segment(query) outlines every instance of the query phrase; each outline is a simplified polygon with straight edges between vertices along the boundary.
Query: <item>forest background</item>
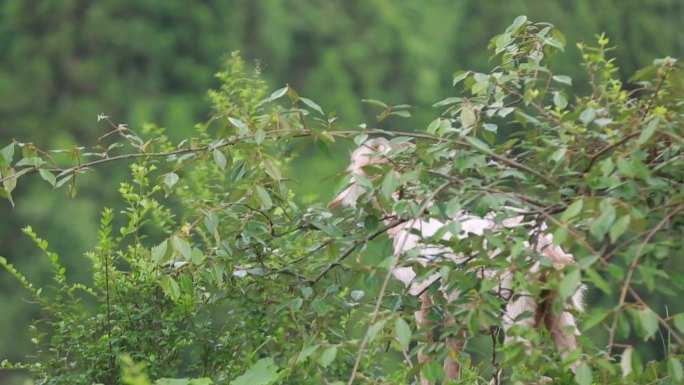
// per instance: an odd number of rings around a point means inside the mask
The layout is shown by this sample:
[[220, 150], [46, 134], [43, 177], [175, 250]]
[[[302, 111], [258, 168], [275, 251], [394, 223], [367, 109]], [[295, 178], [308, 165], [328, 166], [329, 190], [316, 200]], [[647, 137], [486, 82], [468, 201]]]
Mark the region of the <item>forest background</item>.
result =
[[[359, 102], [366, 97], [394, 104], [407, 103], [417, 107], [411, 112], [427, 124], [434, 114], [432, 103], [454, 94], [450, 79], [455, 70], [488, 68], [488, 40], [521, 13], [533, 20], [552, 22], [564, 33], [570, 43], [565, 53], [556, 56], [555, 69], [574, 78], [573, 86], [579, 91], [586, 86], [586, 73], [581, 72], [579, 52], [571, 42], [595, 41], [594, 34], [605, 32], [610, 39], [624, 79], [656, 58], [666, 56], [681, 57], [684, 50], [681, 24], [684, 19], [684, 0], [638, 1], [578, 0], [485, 2], [468, 0], [396, 1], [250, 0], [188, 2], [145, 0], [106, 0], [95, 2], [79, 0], [2, 0], [0, 10], [0, 143], [7, 144], [13, 139], [35, 142], [39, 147], [60, 148], [94, 144], [109, 128], [96, 117], [102, 112], [134, 129], [152, 121], [165, 128], [172, 139], [185, 138], [196, 123], [208, 119], [206, 90], [217, 85], [213, 75], [229, 52], [239, 49], [248, 62], [258, 67], [273, 90], [288, 84], [342, 118], [340, 125], [352, 129], [362, 122], [374, 122], [374, 109]], [[0, 206], [0, 252], [39, 285], [50, 278], [49, 260], [39, 257], [29, 238], [21, 234], [21, 228], [30, 224], [62, 257], [62, 261], [76, 282], [83, 271], [82, 254], [96, 243], [98, 216], [105, 202], [115, 201], [116, 187], [126, 174], [126, 165], [112, 166], [81, 178], [77, 199], [49, 191], [38, 181], [22, 184], [14, 194], [16, 208], [5, 202]], [[20, 360], [32, 351], [28, 328], [40, 310], [21, 299], [26, 295], [9, 274], [0, 274], [0, 359]], [[293, 177], [300, 187], [300, 200], [323, 205], [332, 196], [333, 183], [329, 179], [345, 167], [347, 149], [342, 142], [327, 155], [306, 147], [294, 149], [305, 153]], [[19, 379], [10, 380], [8, 372], [0, 372], [0, 384], [21, 383]], [[413, 130], [391, 119], [392, 129]]]

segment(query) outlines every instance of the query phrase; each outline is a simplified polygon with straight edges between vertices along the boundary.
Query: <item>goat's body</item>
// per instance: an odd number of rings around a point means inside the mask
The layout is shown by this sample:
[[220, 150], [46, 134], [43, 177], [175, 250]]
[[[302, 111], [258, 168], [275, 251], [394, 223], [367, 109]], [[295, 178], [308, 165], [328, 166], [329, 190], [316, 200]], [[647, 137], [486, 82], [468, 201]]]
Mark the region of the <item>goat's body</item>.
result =
[[[507, 332], [515, 324], [537, 328], [545, 326], [563, 357], [577, 348], [576, 335], [579, 334], [574, 317], [570, 311], [564, 309], [559, 315], [552, 311], [552, 304], [555, 299], [554, 293], [547, 291], [537, 298], [525, 292], [513, 293], [512, 272], [485, 270], [480, 272], [482, 278], [499, 279], [499, 294], [508, 301], [501, 318], [507, 341], [511, 339]], [[508, 207], [503, 209], [512, 215], [498, 222], [494, 212], [481, 218], [461, 211], [452, 221], [459, 222], [459, 234], [444, 233], [441, 240], [464, 239], [472, 235], [482, 236], [487, 229], [494, 231], [522, 226], [535, 228], [537, 234], [533, 243], [525, 242], [524, 247], [547, 258], [554, 269], [561, 269], [575, 263], [573, 256], [554, 244], [551, 235], [545, 233], [545, 224], [524, 223], [524, 218], [516, 208]], [[450, 260], [458, 266], [467, 265], [467, 257], [456, 253], [444, 246], [431, 244], [429, 240], [435, 236], [447, 223], [431, 218], [415, 218], [388, 229], [387, 234], [393, 240], [394, 256], [415, 255], [415, 261], [424, 265], [438, 261]], [[439, 279], [439, 274], [434, 274], [419, 281], [413, 268], [400, 263], [391, 273], [406, 286], [410, 295], [419, 296], [422, 304], [421, 309], [414, 314], [417, 322], [422, 329], [429, 325], [428, 317], [433, 300], [425, 290]], [[390, 151], [391, 145], [384, 139], [371, 139], [352, 153], [352, 162], [348, 169], [349, 173], [368, 177], [363, 170], [364, 166], [384, 163], [380, 156]], [[349, 186], [332, 201], [330, 206], [354, 206], [365, 190], [352, 179]], [[451, 354], [445, 359], [444, 366], [447, 380], [460, 378], [460, 367]], [[465, 341], [461, 333], [460, 338], [450, 337], [444, 342], [455, 353], [465, 347]], [[570, 300], [570, 305], [581, 312], [584, 288], [580, 287]], [[456, 291], [448, 292], [443, 284], [442, 290], [447, 300], [454, 301], [460, 294]], [[538, 261], [529, 269], [529, 274], [542, 278]], [[448, 326], [456, 324], [453, 316], [447, 314], [445, 322]], [[420, 348], [417, 359], [422, 363], [428, 360]], [[495, 250], [488, 257], [497, 257], [500, 252]], [[532, 314], [534, 317], [521, 317], [524, 313]], [[430, 384], [423, 377], [420, 384]], [[523, 344], [530, 345], [528, 341], [520, 340]], [[432, 341], [430, 332], [427, 341]]]

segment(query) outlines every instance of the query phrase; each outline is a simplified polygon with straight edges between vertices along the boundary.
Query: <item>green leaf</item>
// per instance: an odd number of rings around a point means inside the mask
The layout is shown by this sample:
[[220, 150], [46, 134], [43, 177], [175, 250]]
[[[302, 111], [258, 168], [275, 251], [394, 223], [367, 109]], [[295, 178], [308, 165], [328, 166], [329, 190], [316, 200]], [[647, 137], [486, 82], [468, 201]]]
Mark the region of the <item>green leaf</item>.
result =
[[260, 128], [256, 130], [255, 137], [255, 143], [258, 145], [262, 144], [265, 139], [266, 135], [265, 131], [261, 128]]
[[567, 299], [575, 293], [581, 282], [581, 274], [579, 269], [574, 269], [566, 273], [559, 283], [559, 294], [563, 300]]
[[270, 196], [266, 190], [262, 187], [258, 185], [254, 187], [259, 198], [262, 203], [262, 207], [266, 209], [270, 209], [273, 205], [273, 203]]
[[172, 239], [172, 243], [173, 249], [177, 252], [186, 260], [190, 260], [191, 256], [191, 247], [189, 243], [184, 239], [175, 235]]
[[396, 337], [400, 344], [406, 349], [408, 349], [410, 344], [412, 333], [411, 329], [408, 323], [407, 323], [403, 318], [399, 317], [395, 319], [394, 328]]
[[657, 315], [650, 308], [646, 308], [639, 311], [639, 319], [641, 323], [642, 328], [645, 334], [644, 340], [648, 340], [654, 337], [658, 329], [658, 322]]
[[48, 170], [42, 168], [38, 170], [41, 177], [41, 178], [49, 183], [54, 187], [55, 187], [56, 182], [56, 178], [54, 174]]
[[167, 275], [163, 275], [160, 280], [160, 285], [166, 294], [170, 297], [172, 301], [177, 301], [180, 296], [180, 289], [178, 284], [174, 278]]
[[213, 152], [213, 157], [214, 161], [217, 165], [221, 171], [225, 171], [225, 170], [227, 163], [227, 159], [223, 153], [220, 149], [214, 149]]
[[650, 120], [646, 127], [641, 133], [638, 139], [637, 138], [637, 143], [640, 145], [645, 143], [652, 137], [656, 130], [658, 126], [660, 118], [656, 117]]
[[43, 164], [45, 163], [43, 159], [39, 157], [26, 157], [19, 160], [20, 161], [16, 163], [16, 166], [28, 166], [39, 167]]
[[300, 97], [299, 100], [303, 102], [303, 103], [317, 112], [321, 115], [325, 115], [321, 107], [313, 101], [309, 99], [304, 97]]
[[210, 385], [214, 383], [210, 378], [204, 377], [202, 378], [177, 378], [179, 379], [163, 378], [157, 379], [153, 385]]
[[471, 144], [471, 145], [477, 149], [488, 153], [492, 151], [488, 145], [477, 138], [468, 136], [464, 138]]
[[583, 199], [581, 198], [574, 202], [565, 210], [561, 216], [561, 221], [566, 222], [571, 219], [578, 215], [582, 210], [583, 206]]
[[386, 200], [391, 201], [392, 195], [396, 190], [399, 185], [399, 181], [394, 170], [390, 169], [385, 175], [383, 179], [381, 190], [382, 195]]
[[575, 380], [578, 385], [591, 385], [593, 378], [592, 372], [590, 367], [586, 363], [582, 363], [577, 369], [575, 376]]
[[229, 122], [238, 129], [238, 131], [239, 135], [244, 136], [248, 134], [249, 134], [249, 130], [245, 123], [241, 120], [236, 118], [230, 117], [228, 117]]
[[599, 217], [591, 222], [589, 229], [590, 233], [598, 240], [601, 241], [609, 230], [615, 219], [616, 211], [614, 206], [610, 206], [603, 210], [603, 211]]
[[461, 110], [460, 117], [460, 121], [463, 128], [470, 128], [474, 126], [477, 122], [477, 115], [475, 111], [470, 103], [465, 103]]
[[596, 110], [592, 108], [588, 108], [583, 111], [582, 112], [579, 117], [580, 121], [584, 124], [586, 125], [593, 121], [595, 119], [596, 115]]
[[280, 168], [274, 160], [270, 158], [265, 158], [264, 161], [264, 165], [266, 173], [274, 180], [278, 182], [282, 180], [282, 174]]
[[152, 260], [157, 263], [159, 263], [164, 262], [168, 246], [167, 240], [165, 240], [158, 245], [157, 245], [152, 248], [151, 253]]
[[376, 106], [386, 109], [388, 108], [388, 105], [378, 100], [372, 99], [362, 99], [362, 102], [365, 103]]
[[284, 87], [275, 91], [270, 95], [268, 99], [269, 101], [273, 101], [278, 99], [285, 95], [287, 92], [289, 87], [287, 86]]
[[452, 85], [455, 86], [460, 82], [467, 78], [470, 74], [470, 71], [460, 71], [456, 73], [453, 75]]
[[18, 180], [17, 174], [14, 168], [10, 167], [6, 175], [4, 175], [5, 180], [3, 180], [3, 186], [6, 192], [9, 194], [15, 189], [17, 182], [17, 178]]
[[620, 365], [623, 377], [627, 377], [632, 371], [632, 354], [634, 349], [631, 346], [626, 348], [623, 352], [621, 356]]
[[383, 320], [378, 321], [374, 324], [368, 329], [368, 341], [374, 341], [376, 338], [379, 332], [383, 329], [385, 324], [387, 320], [383, 318]]
[[667, 364], [668, 373], [677, 383], [681, 383], [684, 378], [684, 373], [682, 367], [681, 361], [676, 357], [672, 357], [668, 359]]
[[12, 164], [13, 160], [14, 150], [14, 143], [12, 143], [0, 150], [0, 168], [4, 166], [8, 166]]
[[630, 215], [624, 215], [614, 222], [609, 231], [609, 237], [610, 235], [611, 242], [615, 243], [620, 236], [625, 233], [629, 226], [631, 219]]
[[302, 349], [298, 355], [296, 361], [296, 363], [300, 363], [305, 361], [313, 354], [319, 349], [320, 345], [312, 345], [314, 346], [309, 346]]
[[561, 109], [563, 109], [567, 106], [568, 102], [566, 97], [560, 92], [554, 92], [553, 101], [556, 106]]
[[270, 385], [274, 383], [279, 379], [278, 368], [271, 357], [267, 357], [259, 360], [243, 374], [230, 382], [230, 385]]
[[607, 295], [611, 295], [611, 289], [610, 285], [606, 282], [600, 274], [593, 269], [587, 268], [585, 271], [588, 277], [590, 282], [594, 284], [600, 290]]
[[323, 352], [319, 357], [317, 361], [319, 365], [325, 368], [329, 366], [335, 359], [337, 354], [337, 347], [332, 347], [326, 348]]
[[684, 313], [679, 313], [673, 317], [673, 321], [676, 328], [682, 333], [684, 333]]
[[179, 176], [176, 174], [172, 172], [169, 172], [164, 178], [164, 183], [170, 188], [174, 186], [178, 181], [179, 180]]
[[409, 111], [401, 110], [399, 111], [394, 111], [389, 114], [390, 115], [395, 115], [406, 118], [411, 117], [411, 113]]
[[555, 75], [551, 78], [555, 81], [559, 83], [568, 85], [572, 85], [572, 79], [570, 76], [562, 75]]
[[514, 19], [513, 23], [506, 28], [506, 32], [512, 33], [516, 33], [520, 27], [522, 27], [527, 21], [527, 16], [523, 15], [520, 15]]

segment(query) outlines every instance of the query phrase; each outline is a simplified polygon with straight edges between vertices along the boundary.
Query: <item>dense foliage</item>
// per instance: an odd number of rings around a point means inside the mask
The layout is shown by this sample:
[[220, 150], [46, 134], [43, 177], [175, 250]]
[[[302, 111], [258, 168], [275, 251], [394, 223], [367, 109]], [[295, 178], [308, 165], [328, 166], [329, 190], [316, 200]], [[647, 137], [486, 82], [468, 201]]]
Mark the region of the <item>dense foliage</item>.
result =
[[[684, 277], [680, 261], [684, 226], [682, 135], [684, 77], [675, 59], [664, 58], [636, 73], [628, 88], [619, 80], [606, 37], [600, 37], [596, 47], [579, 45], [589, 85], [587, 94], [574, 97], [568, 90], [573, 78], [550, 67], [547, 60], [564, 47], [564, 36], [550, 25], [519, 18], [489, 44], [497, 64], [490, 72], [461, 71], [452, 78], [459, 94], [434, 104], [443, 113], [417, 132], [381, 130], [368, 123], [356, 131], [340, 130], [336, 117], [289, 86], [273, 91], [234, 54], [218, 77], [222, 85], [209, 93], [214, 116], [178, 143], [168, 138], [162, 129], [149, 124], [138, 132], [103, 115], [98, 118], [111, 129], [95, 148], [44, 151], [30, 143], [14, 142], [0, 149], [0, 194], [10, 202], [16, 186], [35, 174], [51, 186], [75, 190], [83, 172], [131, 159], [130, 176], [117, 190], [125, 206], [120, 212], [103, 209], [97, 246], [88, 254], [93, 266], [92, 283], [71, 283], [58, 257], [30, 227], [24, 230], [53, 263], [54, 277], [49, 287], [39, 289], [3, 258], [0, 263], [27, 288], [45, 315], [33, 327], [36, 355], [22, 365], [4, 362], [4, 366], [30, 369], [42, 384], [209, 384], [411, 383], [420, 372], [438, 382], [445, 374], [435, 362], [417, 365], [415, 342], [424, 339], [410, 317], [419, 305], [397, 281], [387, 281], [392, 265], [410, 263], [406, 255], [393, 256], [383, 212], [395, 212], [397, 221], [420, 216], [446, 220], [462, 209], [480, 215], [509, 206], [519, 207], [530, 222], [547, 222], [556, 242], [575, 255], [578, 263], [556, 272], [540, 255], [522, 246], [535, 235], [519, 228], [443, 243], [455, 251], [471, 257], [464, 267], [438, 261], [413, 267], [423, 275], [440, 272], [442, 283], [463, 293], [456, 302], [445, 302], [435, 285], [434, 325], [440, 325], [439, 314], [456, 314], [457, 324], [434, 329], [439, 334], [467, 334], [472, 347], [456, 356], [465, 366], [465, 383], [488, 383], [495, 368], [504, 368], [503, 380], [523, 384], [547, 375], [562, 383], [680, 383], [683, 378], [681, 362], [684, 307], [672, 299], [683, 293]], [[356, 180], [368, 188], [358, 207], [339, 213], [298, 203], [283, 171], [292, 167], [298, 143], [309, 141], [325, 152], [346, 137], [358, 144], [379, 134], [403, 145], [389, 153], [390, 163], [367, 170], [374, 178]], [[503, 300], [493, 293], [497, 278], [476, 275], [476, 267], [500, 270], [509, 263], [505, 258], [490, 257], [495, 249], [511, 258], [515, 269], [514, 290], [538, 295], [543, 289], [557, 293], [555, 312], [583, 281], [599, 294], [582, 321], [582, 349], [561, 360], [543, 334], [521, 327], [510, 330], [535, 343], [530, 353], [519, 343], [502, 344], [500, 310]], [[366, 100], [376, 111], [379, 124], [411, 116], [410, 107]], [[437, 341], [425, 350], [434, 357], [451, 353]], [[641, 347], [655, 340], [663, 347], [655, 356]], [[541, 262], [543, 275], [529, 274], [534, 262]], [[496, 132], [508, 124], [510, 136]], [[340, 174], [340, 186], [350, 177]]]

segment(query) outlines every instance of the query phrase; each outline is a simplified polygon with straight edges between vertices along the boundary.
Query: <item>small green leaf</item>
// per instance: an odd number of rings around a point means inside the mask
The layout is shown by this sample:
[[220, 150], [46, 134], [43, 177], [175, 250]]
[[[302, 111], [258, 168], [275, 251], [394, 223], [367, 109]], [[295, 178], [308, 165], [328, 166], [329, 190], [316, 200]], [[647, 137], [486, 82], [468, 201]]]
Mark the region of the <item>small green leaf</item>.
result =
[[54, 187], [55, 187], [56, 182], [56, 178], [54, 174], [48, 170], [42, 168], [38, 170], [41, 177], [43, 179], [49, 183]]
[[14, 150], [14, 143], [12, 143], [0, 150], [0, 167], [4, 166], [8, 166], [12, 164], [13, 160]]
[[164, 178], [164, 183], [170, 188], [171, 188], [178, 182], [179, 178], [180, 177], [176, 174], [172, 172], [169, 172]]
[[590, 282], [594, 284], [600, 290], [607, 295], [611, 295], [611, 289], [610, 285], [606, 282], [600, 274], [593, 269], [587, 268], [585, 271], [588, 277]]
[[243, 374], [230, 382], [230, 385], [270, 385], [275, 383], [279, 379], [278, 368], [275, 364], [273, 358], [267, 357], [259, 360]]
[[17, 174], [14, 168], [10, 167], [7, 173], [4, 177], [3, 184], [5, 191], [9, 194], [15, 189], [17, 182]]
[[595, 119], [596, 115], [596, 110], [592, 108], [588, 108], [583, 111], [582, 112], [579, 117], [580, 121], [584, 124], [586, 125], [593, 121]]
[[254, 136], [256, 144], [258, 145], [262, 144], [265, 139], [266, 135], [265, 131], [261, 128], [260, 128], [256, 130], [255, 137]]
[[561, 216], [561, 221], [566, 222], [571, 219], [578, 215], [582, 210], [583, 206], [583, 199], [581, 198], [574, 202], [565, 210]]
[[409, 111], [401, 110], [399, 111], [394, 111], [389, 114], [390, 115], [394, 115], [407, 118], [410, 117], [411, 117], [411, 113]]
[[239, 135], [243, 136], [249, 134], [249, 130], [245, 123], [241, 120], [233, 117], [228, 117], [229, 122], [238, 129], [238, 131]]
[[614, 222], [609, 231], [609, 237], [610, 235], [611, 242], [615, 243], [620, 236], [625, 233], [629, 226], [631, 219], [630, 215], [624, 215]]
[[313, 101], [309, 99], [304, 97], [300, 97], [299, 100], [303, 102], [303, 103], [317, 112], [321, 115], [325, 115], [321, 107]]
[[682, 367], [681, 361], [675, 357], [671, 357], [667, 362], [668, 373], [677, 383], [681, 383], [684, 378], [684, 373]]
[[455, 86], [460, 82], [467, 78], [470, 75], [470, 71], [461, 71], [454, 74], [452, 82], [452, 85]]
[[325, 368], [329, 366], [335, 359], [337, 354], [337, 347], [332, 347], [326, 348], [323, 352], [319, 357], [317, 361], [319, 365]]
[[639, 319], [644, 332], [645, 333], [644, 340], [648, 340], [654, 337], [658, 329], [658, 322], [657, 315], [650, 308], [646, 308], [639, 311]]
[[627, 377], [632, 371], [632, 354], [634, 349], [631, 346], [626, 348], [623, 352], [621, 356], [620, 365], [623, 377]]
[[399, 181], [394, 170], [390, 169], [385, 175], [382, 183], [381, 192], [386, 200], [391, 201], [392, 195], [396, 190], [399, 185]]
[[411, 329], [408, 323], [403, 319], [403, 318], [399, 317], [395, 319], [394, 328], [395, 326], [395, 334], [397, 339], [402, 346], [406, 349], [408, 349], [410, 344], [412, 333]]
[[570, 76], [562, 75], [555, 75], [551, 78], [555, 81], [559, 83], [568, 85], [572, 85], [572, 79]]
[[309, 346], [302, 349], [298, 355], [296, 360], [297, 364], [305, 361], [313, 354], [319, 349], [320, 345], [312, 345], [314, 346]]
[[225, 170], [227, 163], [227, 159], [223, 153], [220, 149], [214, 149], [213, 152], [213, 157], [214, 161], [217, 165], [221, 171], [225, 171]]
[[152, 248], [151, 253], [152, 260], [157, 263], [160, 263], [164, 261], [166, 255], [167, 249], [167, 244], [168, 246], [167, 240], [165, 240], [158, 245], [157, 245]]
[[684, 313], [679, 313], [673, 317], [673, 321], [676, 328], [682, 333], [684, 333]]
[[567, 106], [568, 102], [566, 97], [560, 92], [554, 92], [553, 102], [558, 108], [563, 109]]
[[637, 143], [641, 145], [648, 141], [653, 135], [655, 132], [658, 126], [660, 118], [656, 117], [650, 120], [646, 127], [641, 133], [638, 139], [637, 138]]
[[270, 209], [273, 205], [273, 203], [270, 196], [266, 190], [262, 187], [258, 185], [254, 187], [259, 198], [262, 203], [263, 208], [268, 209]]
[[362, 102], [365, 103], [380, 107], [386, 109], [388, 108], [388, 105], [378, 100], [372, 99], [362, 99]]
[[591, 385], [593, 378], [592, 372], [590, 367], [586, 363], [582, 363], [577, 369], [575, 376], [575, 380], [578, 385]]
[[190, 260], [191, 256], [191, 247], [189, 243], [184, 239], [175, 235], [172, 239], [172, 243], [173, 249], [177, 252], [186, 260]]
[[474, 126], [477, 122], [477, 115], [475, 111], [470, 103], [465, 103], [461, 110], [460, 117], [460, 121], [463, 128], [470, 128]]
[[574, 269], [566, 273], [559, 283], [559, 294], [563, 300], [568, 298], [575, 293], [581, 282], [581, 274], [579, 269]]
[[477, 138], [468, 136], [469, 137], [465, 137], [465, 138], [471, 145], [477, 149], [487, 153], [491, 152], [491, 150], [489, 146], [485, 143], [478, 139]]
[[282, 178], [282, 174], [280, 168], [274, 160], [270, 158], [265, 158], [264, 161], [264, 165], [266, 173], [274, 180], [278, 182], [283, 179]]
[[383, 318], [383, 320], [378, 321], [374, 324], [368, 329], [368, 341], [374, 341], [376, 338], [379, 332], [383, 329], [385, 324], [387, 320]]
[[522, 27], [527, 21], [527, 16], [523, 15], [520, 15], [514, 19], [513, 23], [506, 28], [506, 32], [512, 33], [516, 33], [520, 27]]
[[282, 88], [275, 91], [269, 96], [268, 100], [271, 101], [277, 100], [286, 94], [289, 88], [290, 87], [286, 86]]

